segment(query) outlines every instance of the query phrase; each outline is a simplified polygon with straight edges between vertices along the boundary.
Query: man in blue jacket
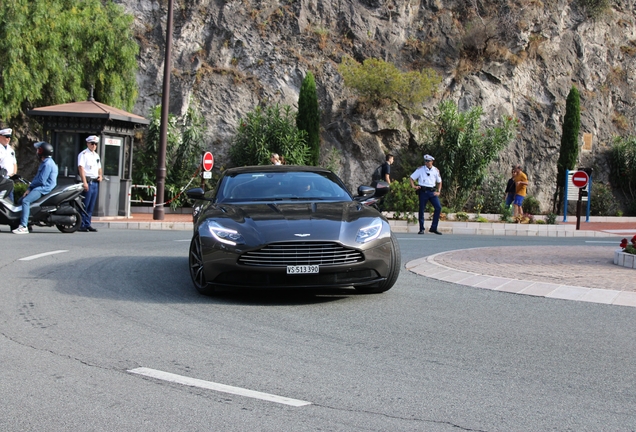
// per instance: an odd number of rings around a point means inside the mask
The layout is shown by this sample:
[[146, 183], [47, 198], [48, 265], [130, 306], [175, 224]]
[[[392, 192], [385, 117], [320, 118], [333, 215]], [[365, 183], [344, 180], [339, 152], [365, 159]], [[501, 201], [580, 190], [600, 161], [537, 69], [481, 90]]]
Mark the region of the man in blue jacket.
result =
[[28, 222], [30, 211], [30, 204], [42, 196], [51, 192], [57, 184], [58, 168], [52, 158], [53, 153], [53, 149], [52, 145], [46, 142], [38, 142], [34, 144], [40, 164], [36, 175], [21, 199], [22, 207], [21, 225], [12, 232], [16, 234], [29, 234]]

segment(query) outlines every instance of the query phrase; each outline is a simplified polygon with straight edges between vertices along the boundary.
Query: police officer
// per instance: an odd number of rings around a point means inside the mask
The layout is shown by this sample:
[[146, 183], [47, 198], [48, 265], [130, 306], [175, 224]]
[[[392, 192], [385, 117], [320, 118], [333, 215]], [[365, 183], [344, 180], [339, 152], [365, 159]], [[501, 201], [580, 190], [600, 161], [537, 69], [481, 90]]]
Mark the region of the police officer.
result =
[[79, 175], [84, 187], [84, 203], [86, 214], [82, 216], [82, 223], [79, 231], [84, 232], [95, 232], [98, 230], [91, 226], [92, 215], [95, 205], [99, 188], [99, 183], [102, 179], [102, 168], [99, 156], [96, 151], [99, 140], [98, 136], [92, 135], [86, 138], [87, 148], [78, 154], [78, 167]]
[[439, 235], [443, 234], [437, 230], [441, 209], [441, 205], [438, 197], [441, 193], [442, 181], [439, 170], [433, 166], [434, 158], [430, 155], [426, 154], [424, 157], [425, 165], [420, 167], [413, 172], [409, 179], [412, 187], [417, 191], [419, 198], [419, 211], [418, 215], [419, 221], [419, 230], [418, 234], [424, 234], [424, 212], [427, 202], [430, 201], [434, 208], [433, 220], [429, 232]]
[[[17, 173], [18, 167], [14, 149], [9, 145], [12, 135], [12, 129], [8, 128], [0, 130], [0, 169], [3, 168], [6, 170], [6, 176], [7, 178]], [[12, 189], [8, 196], [12, 203], [14, 199], [13, 191]]]

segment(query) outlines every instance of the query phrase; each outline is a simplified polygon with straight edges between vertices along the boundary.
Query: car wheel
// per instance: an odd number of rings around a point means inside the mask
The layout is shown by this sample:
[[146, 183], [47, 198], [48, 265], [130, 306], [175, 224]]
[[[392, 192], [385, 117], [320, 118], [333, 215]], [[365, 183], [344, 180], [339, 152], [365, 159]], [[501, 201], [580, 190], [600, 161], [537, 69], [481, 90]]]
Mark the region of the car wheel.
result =
[[200, 237], [196, 234], [191, 241], [189, 252], [189, 269], [191, 278], [197, 291], [202, 294], [209, 294], [214, 291], [213, 287], [207, 282], [205, 276]]
[[362, 293], [369, 294], [380, 293], [385, 292], [392, 288], [398, 278], [401, 266], [401, 253], [398, 241], [392, 233], [391, 236], [391, 256], [389, 264], [389, 270], [386, 279], [378, 284], [373, 286], [356, 287], [356, 290]]
[[57, 229], [63, 233], [73, 233], [77, 231], [80, 227], [81, 223], [81, 217], [80, 213], [76, 210], [74, 209], [72, 217], [73, 215], [74, 219], [74, 222], [69, 223], [65, 224], [58, 224], [56, 225]]

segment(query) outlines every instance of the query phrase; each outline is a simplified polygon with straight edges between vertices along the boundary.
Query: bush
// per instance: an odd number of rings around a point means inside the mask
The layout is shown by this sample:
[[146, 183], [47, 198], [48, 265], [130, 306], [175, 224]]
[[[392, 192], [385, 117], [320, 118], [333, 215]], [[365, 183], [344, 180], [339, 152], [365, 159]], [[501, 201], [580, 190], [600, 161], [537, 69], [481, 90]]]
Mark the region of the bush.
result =
[[557, 214], [553, 213], [549, 213], [546, 217], [545, 222], [547, 223], [545, 224], [555, 225], [557, 224], [556, 219], [557, 221]]
[[277, 153], [285, 158], [286, 163], [293, 165], [308, 165], [312, 160], [312, 156], [306, 141], [307, 132], [297, 129], [294, 114], [289, 106], [285, 106], [281, 109], [278, 104], [264, 109], [257, 107], [254, 111], [247, 113], [246, 118], [240, 120], [239, 126], [230, 149], [230, 156], [234, 164], [238, 166], [259, 165], [265, 165], [270, 164], [270, 156], [272, 152]]
[[339, 67], [339, 71], [344, 79], [345, 85], [352, 88], [363, 98], [372, 103], [376, 103], [385, 100], [393, 101], [406, 108], [413, 108], [431, 97], [441, 80], [440, 76], [432, 69], [425, 69], [421, 71], [402, 72], [392, 63], [373, 58], [368, 58], [361, 64], [349, 57], [344, 57]]
[[522, 208], [525, 214], [536, 215], [541, 213], [539, 201], [531, 195], [527, 195], [529, 196], [526, 196], [522, 204]]
[[590, 214], [594, 216], [612, 216], [616, 215], [618, 208], [617, 201], [613, 195], [610, 187], [601, 183], [593, 184], [590, 205]]
[[621, 190], [628, 200], [636, 200], [636, 136], [631, 136], [626, 138], [620, 137], [614, 138], [609, 160], [610, 164], [610, 180], [613, 186]]
[[468, 221], [469, 217], [467, 213], [465, 212], [457, 212], [455, 216], [457, 221]]
[[511, 207], [512, 206], [507, 206], [505, 202], [500, 204], [500, 210], [499, 208], [500, 217], [500, 221], [507, 223], [513, 222], [512, 221], [513, 211]]
[[500, 210], [507, 180], [506, 181], [502, 175], [496, 174], [493, 176], [489, 176], [484, 180], [478, 193], [483, 197], [483, 200], [481, 212], [495, 214], [501, 211]]
[[410, 221], [414, 220], [419, 208], [419, 201], [418, 196], [415, 192], [410, 183], [409, 177], [405, 177], [400, 180], [391, 182], [390, 187], [390, 191], [385, 198], [381, 206], [383, 211], [393, 211], [395, 219], [405, 219]]

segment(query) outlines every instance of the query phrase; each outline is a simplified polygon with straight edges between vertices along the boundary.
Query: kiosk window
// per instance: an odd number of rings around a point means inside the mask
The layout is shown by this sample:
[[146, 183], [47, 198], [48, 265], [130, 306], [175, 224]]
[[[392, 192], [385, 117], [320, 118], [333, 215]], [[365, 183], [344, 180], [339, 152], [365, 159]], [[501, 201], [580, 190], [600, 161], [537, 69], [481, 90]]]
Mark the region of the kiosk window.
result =
[[113, 139], [107, 139], [105, 143], [104, 152], [103, 171], [104, 175], [116, 176], [120, 176], [120, 167], [121, 145], [121, 140]]

